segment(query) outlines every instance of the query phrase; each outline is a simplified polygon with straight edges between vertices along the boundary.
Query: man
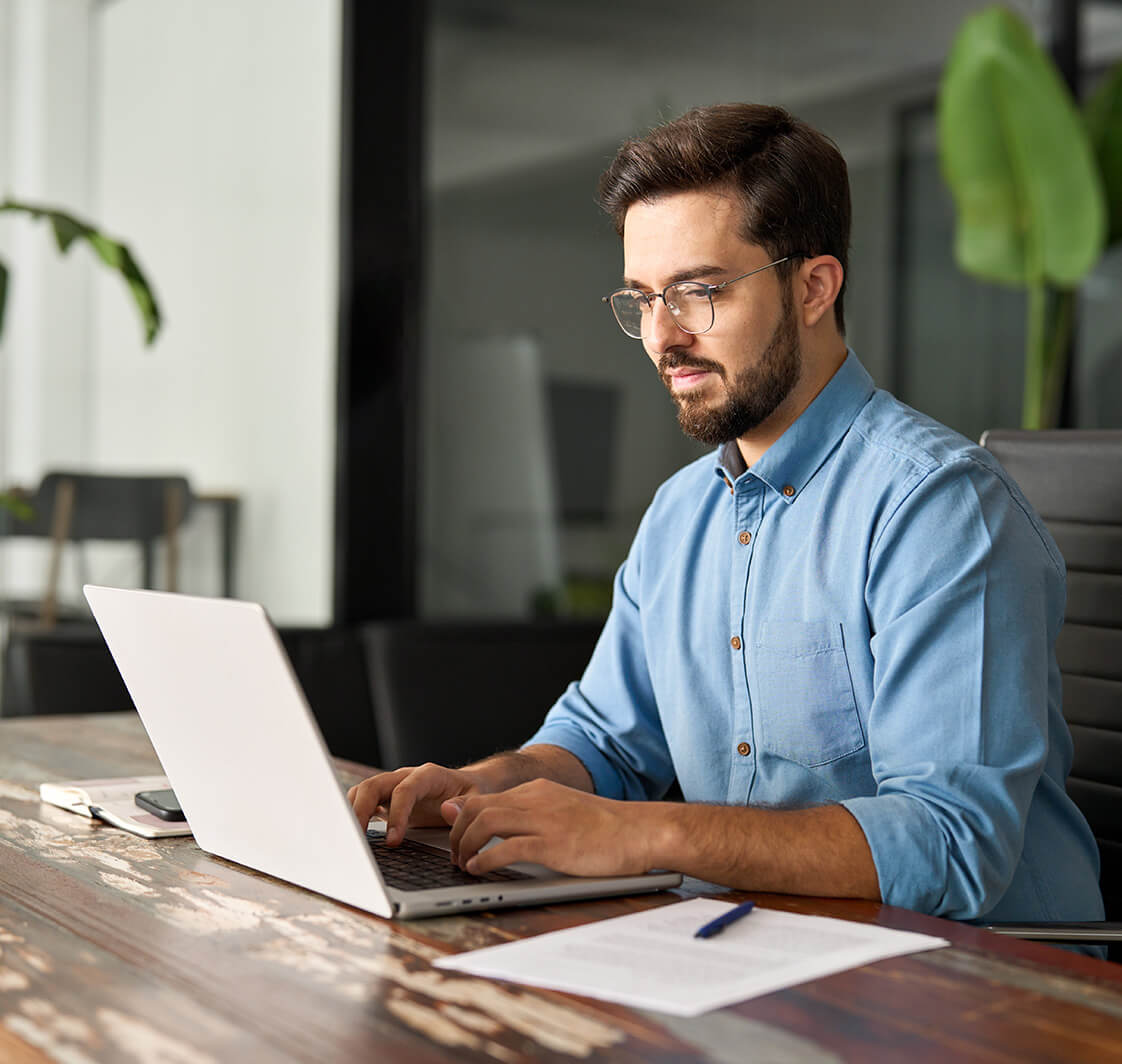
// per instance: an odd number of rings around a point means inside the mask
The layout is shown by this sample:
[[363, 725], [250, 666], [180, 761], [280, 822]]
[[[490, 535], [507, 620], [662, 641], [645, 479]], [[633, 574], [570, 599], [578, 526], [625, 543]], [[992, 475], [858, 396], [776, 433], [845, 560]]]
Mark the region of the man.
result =
[[[524, 859], [585, 876], [664, 868], [743, 889], [868, 898], [954, 918], [1077, 920], [1102, 918], [1095, 839], [1063, 788], [1071, 757], [1053, 645], [1062, 619], [1065, 574], [1057, 548], [1018, 490], [987, 453], [876, 388], [844, 341], [843, 299], [850, 213], [846, 165], [830, 140], [778, 108], [735, 104], [696, 110], [622, 147], [601, 182], [601, 201], [622, 235], [626, 280], [609, 301], [622, 329], [641, 342], [674, 399], [683, 430], [720, 450], [682, 469], [658, 490], [616, 579], [611, 614], [584, 677], [567, 690], [527, 746], [461, 769], [428, 765], [372, 776], [349, 793], [360, 822], [384, 809], [391, 845], [408, 825], [451, 824], [454, 859], [473, 874]], [[687, 802], [658, 802], [676, 778]]]

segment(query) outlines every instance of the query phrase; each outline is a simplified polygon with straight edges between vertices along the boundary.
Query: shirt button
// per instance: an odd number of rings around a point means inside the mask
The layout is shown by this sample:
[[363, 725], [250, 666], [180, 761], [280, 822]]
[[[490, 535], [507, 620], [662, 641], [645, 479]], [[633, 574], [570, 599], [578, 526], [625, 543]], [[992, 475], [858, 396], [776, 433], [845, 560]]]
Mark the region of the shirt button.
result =
[[739, 637], [733, 636], [730, 641], [731, 647], [735, 650], [739, 650], [741, 647], [741, 641]]
[[789, 498], [795, 495], [795, 491], [794, 487], [788, 484], [783, 487], [782, 490], [783, 495]]
[[748, 756], [751, 752], [751, 746], [746, 742], [740, 742], [737, 747], [737, 752], [742, 756]]
[[750, 543], [752, 537], [750, 532], [746, 531], [742, 531], [738, 537], [740, 544], [746, 545]]

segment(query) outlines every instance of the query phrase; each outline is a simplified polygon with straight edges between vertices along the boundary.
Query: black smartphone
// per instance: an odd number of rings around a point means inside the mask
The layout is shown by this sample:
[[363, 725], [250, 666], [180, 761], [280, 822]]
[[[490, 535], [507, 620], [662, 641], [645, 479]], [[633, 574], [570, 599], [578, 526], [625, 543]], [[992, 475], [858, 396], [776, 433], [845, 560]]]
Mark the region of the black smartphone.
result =
[[164, 820], [171, 821], [185, 821], [185, 816], [172, 789], [163, 789], [137, 792], [134, 799], [137, 806]]

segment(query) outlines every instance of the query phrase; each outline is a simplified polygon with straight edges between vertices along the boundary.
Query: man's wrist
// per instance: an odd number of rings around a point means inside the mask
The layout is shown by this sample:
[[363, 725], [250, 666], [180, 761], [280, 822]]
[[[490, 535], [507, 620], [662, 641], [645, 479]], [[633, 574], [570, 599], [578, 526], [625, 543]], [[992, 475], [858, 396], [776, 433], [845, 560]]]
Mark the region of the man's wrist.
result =
[[493, 793], [509, 789], [535, 779], [546, 779], [587, 792], [594, 792], [593, 780], [580, 760], [566, 749], [546, 744], [540, 744], [513, 751], [504, 752], [464, 767], [462, 771], [473, 777], [479, 790], [484, 793]]
[[530, 758], [518, 751], [505, 751], [464, 767], [461, 771], [471, 778], [477, 790], [481, 793], [493, 793], [509, 789], [540, 774]]
[[671, 802], [630, 803], [638, 812], [642, 822], [641, 838], [644, 851], [645, 871], [656, 869], [678, 870], [688, 859], [686, 849], [689, 838], [689, 830], [686, 822], [690, 809], [685, 803]]

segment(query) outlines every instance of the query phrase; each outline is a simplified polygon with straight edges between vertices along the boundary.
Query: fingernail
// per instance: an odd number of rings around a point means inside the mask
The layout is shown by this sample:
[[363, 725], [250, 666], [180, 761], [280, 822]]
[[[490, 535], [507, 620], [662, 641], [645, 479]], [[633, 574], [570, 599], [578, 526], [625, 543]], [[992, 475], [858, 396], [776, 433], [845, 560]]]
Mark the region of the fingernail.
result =
[[387, 842], [397, 842], [401, 833], [398, 828], [389, 828], [386, 833], [386, 838]]
[[465, 869], [468, 873], [475, 874], [478, 867], [478, 859], [474, 857], [466, 863]]

